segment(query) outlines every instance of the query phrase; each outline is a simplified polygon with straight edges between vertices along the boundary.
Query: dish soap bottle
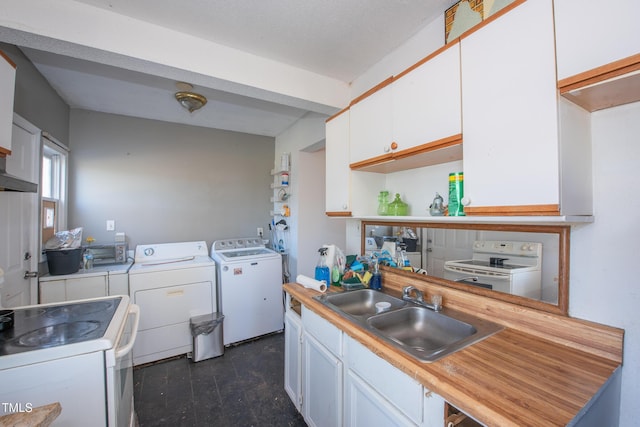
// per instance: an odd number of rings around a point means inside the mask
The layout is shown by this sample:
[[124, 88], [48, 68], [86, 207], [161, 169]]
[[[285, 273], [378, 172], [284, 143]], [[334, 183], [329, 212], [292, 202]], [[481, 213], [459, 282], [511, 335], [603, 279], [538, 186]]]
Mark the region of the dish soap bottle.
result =
[[373, 290], [381, 290], [382, 288], [382, 279], [381, 275], [379, 271], [379, 266], [377, 258], [375, 261], [374, 267], [374, 271], [369, 283], [369, 288]]
[[327, 247], [323, 247], [318, 250], [319, 254], [320, 252], [320, 257], [317, 265], [315, 269], [315, 280], [322, 281], [328, 286], [331, 284], [330, 271], [326, 261], [327, 253]]

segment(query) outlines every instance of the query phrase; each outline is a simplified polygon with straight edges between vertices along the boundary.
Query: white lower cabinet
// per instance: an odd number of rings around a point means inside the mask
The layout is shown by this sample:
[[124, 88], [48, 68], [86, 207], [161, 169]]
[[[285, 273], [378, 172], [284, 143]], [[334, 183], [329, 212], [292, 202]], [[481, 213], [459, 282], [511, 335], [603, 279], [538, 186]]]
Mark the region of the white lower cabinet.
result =
[[342, 332], [327, 321], [302, 306], [303, 339], [303, 356], [302, 379], [303, 386], [302, 407], [302, 413], [308, 425], [314, 427], [330, 427], [343, 425], [342, 421], [343, 401], [343, 364], [341, 359], [342, 355]]
[[[357, 341], [345, 335], [345, 357], [347, 368], [345, 419], [345, 425], [354, 426], [379, 425], [420, 426], [430, 427], [442, 426], [444, 417], [444, 400], [438, 395], [427, 390], [418, 382], [369, 350]], [[367, 407], [374, 402], [378, 414], [372, 418], [374, 424], [364, 423], [371, 415], [367, 413]], [[358, 382], [364, 382], [368, 387], [363, 386]], [[387, 423], [388, 418], [392, 420], [391, 424]]]
[[384, 398], [378, 392], [351, 370], [348, 370], [346, 374], [345, 389], [345, 420], [344, 425], [354, 427], [358, 426], [366, 427], [409, 426], [415, 426], [417, 425], [406, 417]]
[[293, 311], [288, 310], [285, 314], [284, 320], [285, 326], [285, 361], [284, 384], [285, 390], [298, 411], [301, 411], [302, 383], [302, 323], [298, 314]]
[[285, 389], [296, 407], [303, 415], [308, 426], [354, 426], [409, 426], [430, 427], [443, 426], [445, 401], [438, 395], [427, 390], [418, 382], [374, 353], [323, 318], [302, 306], [301, 317], [288, 307], [285, 316]]
[[70, 278], [54, 280], [41, 280], [39, 284], [39, 303], [43, 304], [68, 301], [81, 299], [101, 297], [108, 295], [107, 288], [107, 279], [106, 275], [93, 276], [78, 278]]

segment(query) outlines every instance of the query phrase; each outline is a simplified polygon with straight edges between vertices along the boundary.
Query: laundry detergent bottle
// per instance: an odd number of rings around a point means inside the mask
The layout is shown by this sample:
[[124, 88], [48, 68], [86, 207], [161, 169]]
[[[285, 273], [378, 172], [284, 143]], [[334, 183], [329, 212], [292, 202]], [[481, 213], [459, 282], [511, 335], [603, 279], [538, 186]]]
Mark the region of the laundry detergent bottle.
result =
[[315, 269], [315, 280], [322, 281], [328, 286], [331, 284], [330, 274], [330, 270], [327, 263], [327, 247], [323, 247], [318, 250], [320, 254], [319, 260]]

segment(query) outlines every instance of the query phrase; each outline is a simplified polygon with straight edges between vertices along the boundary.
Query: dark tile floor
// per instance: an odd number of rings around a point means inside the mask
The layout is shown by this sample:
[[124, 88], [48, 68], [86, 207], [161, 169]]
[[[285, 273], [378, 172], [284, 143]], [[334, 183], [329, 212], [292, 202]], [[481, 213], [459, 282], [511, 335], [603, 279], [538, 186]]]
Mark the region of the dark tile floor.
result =
[[307, 426], [284, 390], [284, 333], [278, 333], [232, 347], [226, 348], [223, 356], [194, 363], [185, 357], [164, 361], [134, 369], [134, 401], [140, 427], [155, 426], [207, 426]]

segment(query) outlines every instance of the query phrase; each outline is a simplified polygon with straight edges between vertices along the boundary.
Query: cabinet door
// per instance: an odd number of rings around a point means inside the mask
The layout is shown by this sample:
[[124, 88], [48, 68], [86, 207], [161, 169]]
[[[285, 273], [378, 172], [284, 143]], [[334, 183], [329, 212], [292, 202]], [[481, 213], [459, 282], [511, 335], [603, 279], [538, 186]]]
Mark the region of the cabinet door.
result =
[[469, 207], [521, 206], [528, 205], [559, 205], [559, 175], [557, 105], [552, 0], [539, 0], [526, 2], [461, 40], [461, 60], [462, 82], [464, 193], [469, 201]]
[[425, 389], [423, 407], [424, 409], [423, 422], [420, 427], [440, 427], [443, 425], [443, 421], [445, 409], [445, 402], [442, 397], [432, 392], [430, 392]]
[[302, 324], [298, 315], [288, 310], [285, 314], [285, 352], [284, 356], [285, 360], [284, 385], [286, 391], [298, 411], [301, 411], [301, 395], [302, 361], [301, 357], [302, 353], [301, 339], [302, 335]]
[[418, 67], [394, 81], [392, 85], [392, 113], [393, 139], [398, 145], [397, 150], [403, 150], [461, 133], [461, 93], [460, 70], [460, 56], [459, 43], [451, 45]]
[[350, 111], [346, 110], [326, 123], [326, 190], [325, 207], [327, 212], [345, 212], [350, 210], [350, 179], [349, 156], [349, 127]]
[[303, 342], [304, 367], [303, 372], [303, 413], [306, 423], [313, 427], [329, 427], [342, 425], [342, 412], [343, 392], [342, 387], [343, 365], [341, 361], [329, 351], [318, 341], [305, 332]]
[[554, 1], [554, 10], [556, 33], [557, 63], [558, 79], [564, 79], [606, 64], [638, 54], [638, 40], [640, 40], [640, 26], [637, 21], [640, 14], [640, 2], [636, 0], [610, 0], [605, 3], [593, 1], [575, 0]]
[[67, 279], [66, 282], [66, 292], [67, 300], [72, 300], [107, 296], [108, 295], [106, 280], [107, 282], [106, 276], [102, 275], [101, 276]]
[[11, 152], [11, 145], [14, 97], [15, 87], [15, 79], [16, 71], [15, 66], [1, 50], [0, 52], [0, 94], [3, 94], [0, 98], [0, 153], [6, 154]]
[[392, 127], [391, 108], [392, 104], [391, 87], [387, 86], [380, 89], [361, 101], [351, 106], [350, 111], [350, 164], [383, 155], [389, 155], [391, 150], [392, 136]]
[[416, 426], [378, 393], [352, 371], [348, 370], [346, 379], [345, 426], [350, 427], [367, 427], [408, 426]]
[[40, 281], [39, 286], [39, 303], [42, 304], [60, 302], [66, 301], [66, 282], [63, 278], [62, 280]]

